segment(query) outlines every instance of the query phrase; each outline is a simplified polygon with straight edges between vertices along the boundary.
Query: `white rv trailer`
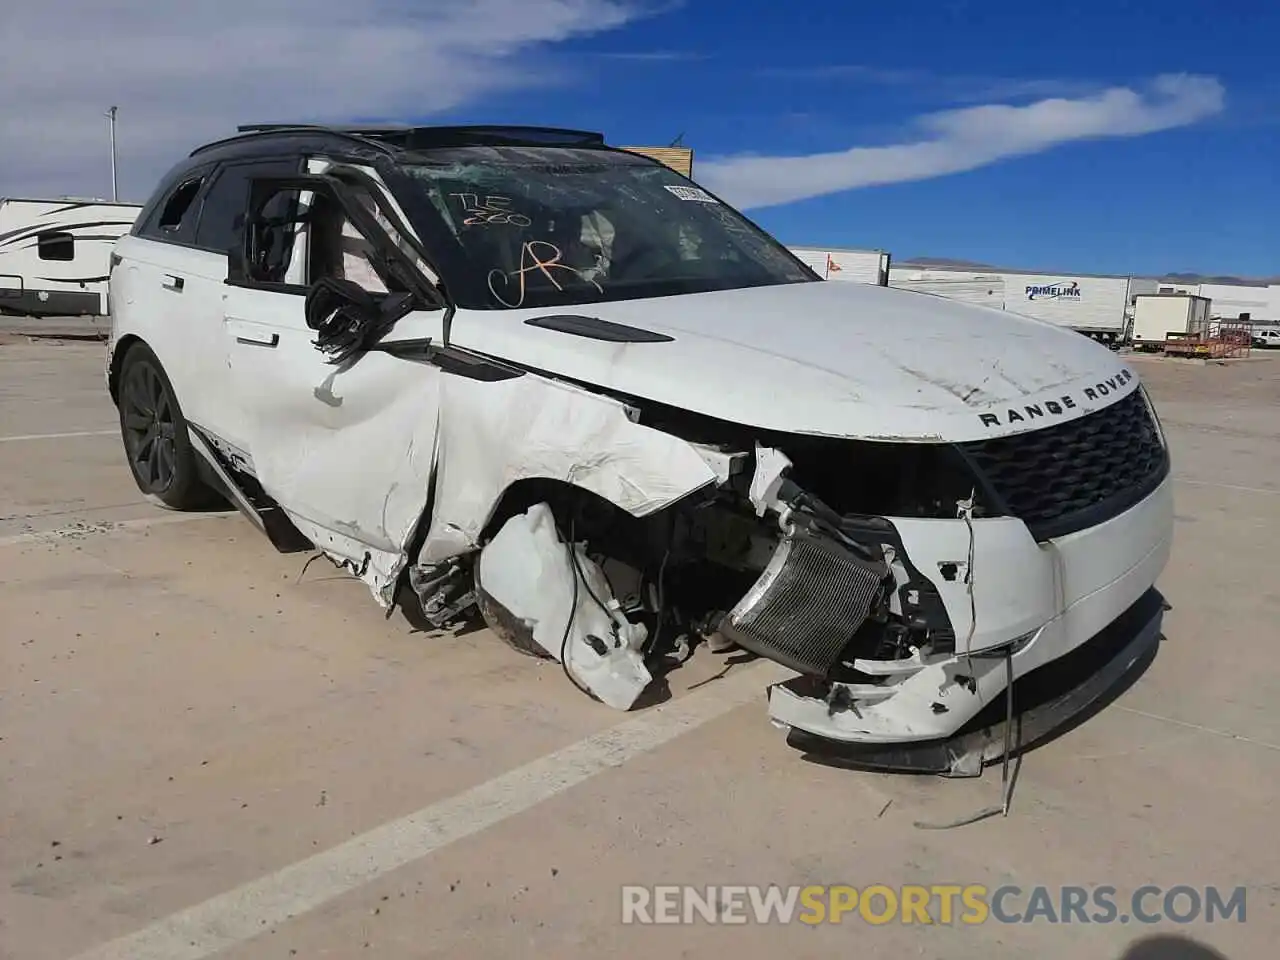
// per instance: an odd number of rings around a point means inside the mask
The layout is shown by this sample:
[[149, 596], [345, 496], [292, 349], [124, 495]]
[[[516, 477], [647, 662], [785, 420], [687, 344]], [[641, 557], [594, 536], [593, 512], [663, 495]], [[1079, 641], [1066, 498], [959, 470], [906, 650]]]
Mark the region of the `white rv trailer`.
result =
[[107, 315], [107, 285], [111, 249], [117, 240], [131, 229], [142, 206], [134, 204], [74, 199], [49, 200], [0, 198], [0, 312], [33, 315]]
[[888, 252], [877, 250], [801, 247], [788, 247], [789, 251], [816, 272], [822, 279], [864, 283], [882, 286], [888, 286], [890, 256]]

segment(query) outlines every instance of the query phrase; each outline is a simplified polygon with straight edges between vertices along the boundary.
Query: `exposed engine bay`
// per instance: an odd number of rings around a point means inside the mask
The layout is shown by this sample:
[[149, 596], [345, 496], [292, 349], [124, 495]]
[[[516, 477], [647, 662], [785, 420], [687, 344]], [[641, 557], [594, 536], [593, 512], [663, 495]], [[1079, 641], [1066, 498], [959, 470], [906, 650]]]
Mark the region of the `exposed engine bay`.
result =
[[936, 589], [912, 565], [891, 522], [881, 516], [843, 515], [789, 478], [795, 465], [776, 448], [735, 449], [709, 444], [694, 444], [720, 481], [651, 516], [637, 519], [606, 502], [563, 484], [546, 484], [531, 505], [491, 520], [480, 551], [430, 568], [412, 567], [409, 577], [431, 625], [442, 628], [477, 611], [494, 631], [521, 652], [558, 659], [575, 685], [614, 708], [631, 709], [655, 677], [686, 660], [700, 643], [719, 651], [736, 648], [778, 662], [820, 686], [835, 710], [849, 707], [855, 694], [875, 696], [895, 663], [917, 663], [955, 650], [955, 635]]

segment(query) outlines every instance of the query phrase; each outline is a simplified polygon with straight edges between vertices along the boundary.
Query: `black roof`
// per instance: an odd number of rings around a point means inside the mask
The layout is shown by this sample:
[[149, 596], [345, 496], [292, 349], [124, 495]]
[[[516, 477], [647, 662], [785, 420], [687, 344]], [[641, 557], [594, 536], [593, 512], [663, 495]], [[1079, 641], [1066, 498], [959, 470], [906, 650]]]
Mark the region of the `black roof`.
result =
[[144, 223], [151, 215], [155, 206], [177, 183], [221, 162], [250, 159], [299, 158], [323, 154], [339, 161], [376, 162], [379, 156], [390, 159], [415, 151], [472, 146], [562, 147], [600, 150], [646, 162], [659, 162], [606, 145], [602, 133], [550, 127], [509, 125], [445, 126], [381, 125], [327, 125], [292, 123], [263, 123], [240, 126], [236, 135], [199, 146], [166, 173], [140, 214], [138, 224]]
[[550, 127], [485, 125], [465, 126], [359, 125], [325, 125], [274, 123], [240, 125], [236, 136], [206, 144], [191, 152], [191, 158], [211, 153], [233, 152], [239, 155], [278, 151], [285, 140], [291, 148], [307, 150], [343, 145], [377, 149], [389, 155], [404, 151], [466, 146], [552, 146], [586, 148], [605, 146], [604, 135], [594, 132]]

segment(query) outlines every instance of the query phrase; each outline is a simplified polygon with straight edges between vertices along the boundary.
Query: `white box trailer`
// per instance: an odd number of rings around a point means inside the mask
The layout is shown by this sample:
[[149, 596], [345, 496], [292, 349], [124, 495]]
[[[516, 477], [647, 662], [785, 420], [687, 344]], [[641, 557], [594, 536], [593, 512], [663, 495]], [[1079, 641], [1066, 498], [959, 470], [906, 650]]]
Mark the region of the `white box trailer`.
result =
[[1005, 309], [1063, 326], [1105, 342], [1121, 342], [1126, 332], [1130, 277], [1080, 275], [1072, 277], [1029, 274], [1007, 274]]
[[888, 284], [891, 257], [887, 251], [871, 250], [807, 247], [788, 247], [791, 252], [809, 266], [823, 279], [838, 281], [858, 282], [884, 286]]
[[93, 200], [62, 199], [52, 200], [0, 198], [0, 312], [31, 315], [104, 315], [108, 312], [107, 289], [111, 250], [117, 240], [132, 228], [142, 205]]
[[1133, 345], [1142, 350], [1164, 345], [1170, 336], [1209, 335], [1211, 301], [1204, 297], [1181, 294], [1143, 294], [1136, 298], [1134, 312]]
[[893, 266], [890, 271], [889, 285], [901, 289], [934, 295], [962, 302], [1002, 309], [1005, 304], [1005, 277], [1001, 274], [964, 272], [913, 267], [909, 266]]
[[906, 263], [894, 265], [890, 271], [890, 286], [922, 292], [1017, 313], [1066, 327], [1106, 343], [1123, 342], [1128, 328], [1128, 309], [1130, 301], [1130, 277], [1077, 275], [1067, 276], [1004, 271], [937, 267]]

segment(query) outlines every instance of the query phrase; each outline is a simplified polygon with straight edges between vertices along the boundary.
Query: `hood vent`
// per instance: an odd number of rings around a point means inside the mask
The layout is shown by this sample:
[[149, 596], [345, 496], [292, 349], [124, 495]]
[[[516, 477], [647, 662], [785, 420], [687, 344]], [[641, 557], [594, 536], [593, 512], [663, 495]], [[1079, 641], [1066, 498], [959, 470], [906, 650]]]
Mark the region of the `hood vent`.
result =
[[620, 343], [647, 343], [674, 342], [674, 338], [664, 334], [608, 321], [595, 317], [576, 315], [555, 315], [528, 319], [524, 322], [529, 325], [602, 341]]

